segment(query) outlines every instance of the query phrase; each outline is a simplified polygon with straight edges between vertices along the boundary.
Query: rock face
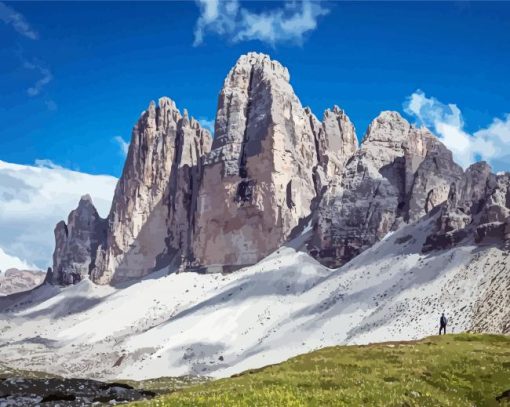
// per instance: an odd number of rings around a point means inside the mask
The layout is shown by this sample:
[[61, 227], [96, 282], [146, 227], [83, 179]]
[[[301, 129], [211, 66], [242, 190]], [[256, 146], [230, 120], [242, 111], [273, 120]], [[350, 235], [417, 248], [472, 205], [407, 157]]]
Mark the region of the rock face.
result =
[[174, 102], [167, 98], [161, 98], [157, 107], [153, 101], [134, 127], [128, 154], [123, 172], [116, 189], [111, 210], [108, 219], [108, 228], [106, 241], [101, 245], [97, 257], [96, 265], [92, 273], [93, 280], [99, 283], [117, 282], [146, 275], [153, 270], [167, 265], [179, 251], [187, 252], [189, 243], [190, 224], [192, 209], [195, 204], [201, 156], [210, 149], [211, 137], [208, 131], [201, 128], [197, 121], [189, 118], [186, 111], [181, 115]]
[[453, 246], [466, 239], [473, 241], [479, 244], [492, 243], [503, 243], [508, 249], [510, 241], [510, 173], [496, 175], [492, 173], [489, 165], [483, 161], [469, 167], [458, 182], [451, 184], [447, 202], [442, 205], [434, 231], [428, 236], [423, 248], [425, 252], [437, 249], [445, 249]]
[[105, 241], [106, 235], [106, 221], [100, 217], [89, 196], [85, 195], [81, 199], [76, 209], [69, 214], [67, 225], [63, 220], [57, 224], [54, 232], [56, 244], [53, 256], [53, 271], [47, 275], [50, 283], [63, 285], [72, 284], [80, 281], [89, 275], [95, 264], [97, 249], [100, 244]]
[[323, 167], [321, 172], [326, 178], [340, 172], [344, 161], [357, 146], [353, 125], [339, 108], [325, 114], [325, 122], [321, 125], [308, 109], [302, 107], [289, 82], [289, 73], [282, 65], [265, 55], [251, 53], [240, 58], [225, 80], [219, 99], [215, 128], [215, 137], [211, 152], [205, 159], [203, 176], [199, 194], [192, 265], [200, 269], [230, 271], [256, 262], [280, 246], [290, 237], [293, 230], [311, 214], [312, 203], [317, 196], [317, 182], [313, 174], [319, 165]]
[[8, 295], [25, 291], [30, 290], [38, 286], [44, 282], [46, 274], [42, 271], [38, 270], [20, 270], [15, 268], [11, 268], [0, 274], [0, 296]]
[[341, 183], [335, 188], [330, 188], [322, 200], [319, 209], [315, 236], [309, 247], [311, 254], [327, 265], [333, 267], [342, 265], [382, 238], [389, 232], [397, 229], [402, 223], [416, 220], [447, 199], [450, 184], [461, 177], [462, 169], [454, 163], [451, 154], [428, 130], [413, 127], [396, 112], [383, 112], [370, 125], [360, 147], [345, 166]]

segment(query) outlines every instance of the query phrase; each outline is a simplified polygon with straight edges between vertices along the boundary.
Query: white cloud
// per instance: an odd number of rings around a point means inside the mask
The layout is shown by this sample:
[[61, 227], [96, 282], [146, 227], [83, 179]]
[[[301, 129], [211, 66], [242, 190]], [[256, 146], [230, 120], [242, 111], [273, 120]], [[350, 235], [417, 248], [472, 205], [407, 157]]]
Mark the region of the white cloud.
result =
[[35, 84], [27, 89], [27, 94], [32, 97], [39, 95], [43, 88], [53, 80], [53, 76], [50, 70], [36, 63], [24, 62], [23, 66], [27, 69], [32, 70], [38, 71], [42, 77], [38, 80], [37, 80]]
[[198, 121], [202, 127], [210, 131], [211, 134], [214, 135], [214, 131], [215, 121], [214, 119], [210, 120], [209, 120], [205, 118], [202, 118], [198, 120]]
[[120, 151], [123, 157], [126, 157], [128, 152], [130, 143], [126, 141], [120, 136], [116, 136], [113, 140], [118, 144]]
[[407, 100], [404, 105], [405, 112], [417, 119], [419, 123], [435, 131], [444, 144], [452, 151], [455, 160], [465, 168], [478, 160], [485, 160], [496, 170], [510, 170], [510, 114], [506, 114], [503, 119], [495, 118], [489, 126], [470, 134], [464, 129], [464, 123], [461, 110], [454, 104], [444, 104], [433, 97], [427, 97], [423, 91], [417, 89]]
[[200, 16], [196, 24], [194, 45], [200, 45], [203, 41], [205, 34], [209, 32], [224, 36], [234, 42], [253, 40], [258, 40], [274, 46], [277, 42], [289, 42], [302, 43], [305, 33], [316, 29], [318, 18], [329, 12], [317, 1], [310, 0], [294, 1], [287, 1], [281, 6], [259, 12], [254, 12], [245, 7], [241, 6], [239, 0], [222, 1], [218, 0], [197, 0], [200, 10]]
[[38, 39], [38, 34], [31, 26], [28, 22], [23, 15], [13, 9], [2, 2], [0, 2], [0, 18], [5, 24], [10, 25], [19, 33], [24, 36], [30, 39], [34, 40]]
[[33, 270], [38, 269], [37, 266], [28, 263], [22, 260], [15, 256], [8, 255], [0, 246], [0, 273], [5, 271], [11, 268], [14, 268], [22, 270]]
[[54, 241], [53, 230], [58, 221], [67, 219], [69, 212], [76, 207], [81, 196], [88, 193], [92, 197], [94, 204], [101, 216], [105, 217], [109, 211], [117, 179], [110, 176], [101, 176], [82, 173], [65, 169], [47, 160], [37, 160], [36, 166], [20, 165], [0, 161], [0, 248], [11, 256], [16, 257], [27, 264], [34, 264], [41, 269], [45, 270], [51, 263]]

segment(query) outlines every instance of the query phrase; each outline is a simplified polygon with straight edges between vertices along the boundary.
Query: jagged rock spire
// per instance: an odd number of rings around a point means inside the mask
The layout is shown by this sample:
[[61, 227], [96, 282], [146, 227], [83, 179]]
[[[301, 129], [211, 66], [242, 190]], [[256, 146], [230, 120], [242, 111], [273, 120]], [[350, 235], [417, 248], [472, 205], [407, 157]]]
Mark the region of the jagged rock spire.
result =
[[[208, 131], [201, 128], [197, 121], [190, 121], [186, 110], [182, 116], [173, 100], [164, 97], [159, 99], [158, 104], [151, 102], [147, 110], [141, 116], [133, 130], [127, 159], [116, 189], [111, 210], [108, 219], [107, 241], [100, 247], [95, 268], [92, 274], [94, 280], [100, 283], [116, 282], [142, 276], [169, 263], [180, 249], [187, 250], [175, 243], [177, 234], [185, 233], [189, 229], [188, 218], [184, 216], [176, 222], [176, 212], [182, 205], [186, 206], [187, 188], [195, 189], [185, 175], [179, 173], [184, 165], [188, 171], [200, 164], [201, 156], [210, 150], [211, 137]], [[184, 198], [177, 191], [184, 187]]]
[[231, 270], [256, 262], [288, 240], [295, 229], [308, 219], [328, 186], [340, 182], [345, 161], [358, 148], [354, 127], [343, 111], [336, 106], [324, 113], [323, 121], [319, 122], [309, 109], [303, 109], [290, 84], [288, 70], [265, 54], [250, 53], [240, 57], [227, 76], [219, 96], [215, 127], [216, 137], [211, 148], [211, 137], [186, 110], [181, 115], [174, 102], [166, 97], [151, 103], [135, 125], [125, 166], [117, 187], [108, 219], [106, 238], [99, 247], [91, 274], [94, 281], [101, 283], [115, 282], [142, 276], [153, 270], [171, 263], [185, 267]]

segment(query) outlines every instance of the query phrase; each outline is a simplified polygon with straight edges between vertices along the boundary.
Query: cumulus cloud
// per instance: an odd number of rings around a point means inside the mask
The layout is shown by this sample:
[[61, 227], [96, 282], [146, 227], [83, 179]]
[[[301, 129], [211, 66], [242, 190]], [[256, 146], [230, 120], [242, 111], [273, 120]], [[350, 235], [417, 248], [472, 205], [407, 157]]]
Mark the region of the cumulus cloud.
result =
[[124, 158], [125, 157], [126, 157], [128, 152], [130, 143], [126, 141], [120, 136], [117, 136], [113, 138], [114, 142], [118, 144], [120, 152]]
[[36, 71], [40, 72], [41, 78], [35, 82], [35, 84], [27, 89], [27, 94], [32, 97], [40, 94], [44, 87], [48, 84], [53, 80], [53, 76], [50, 70], [36, 63], [24, 62], [23, 66], [27, 69]]
[[225, 37], [234, 42], [257, 40], [273, 45], [280, 42], [287, 42], [302, 43], [305, 34], [316, 29], [319, 17], [327, 14], [328, 10], [322, 6], [320, 2], [311, 0], [293, 1], [287, 1], [281, 6], [258, 12], [253, 11], [241, 5], [239, 0], [222, 1], [218, 0], [197, 0], [200, 10], [200, 16], [195, 26], [194, 39], [194, 46], [200, 45], [203, 41], [205, 35], [209, 32]]
[[213, 119], [210, 120], [205, 118], [202, 118], [198, 120], [198, 121], [202, 127], [210, 131], [213, 136], [214, 134], [214, 130], [215, 120]]
[[456, 161], [465, 168], [478, 160], [484, 160], [491, 164], [495, 170], [510, 170], [510, 114], [506, 114], [503, 118], [496, 118], [486, 127], [471, 134], [466, 131], [461, 110], [454, 104], [445, 104], [433, 97], [428, 97], [422, 90], [418, 90], [410, 95], [404, 105], [405, 112], [417, 119], [418, 123], [432, 129], [442, 141], [452, 152]]
[[10, 25], [20, 34], [30, 39], [34, 40], [38, 39], [38, 34], [31, 26], [24, 16], [12, 8], [8, 6], [4, 3], [0, 1], [0, 18], [5, 24]]
[[109, 211], [117, 179], [113, 177], [94, 175], [68, 170], [57, 165], [48, 160], [38, 160], [35, 166], [13, 164], [0, 161], [0, 248], [11, 257], [17, 258], [23, 262], [37, 267], [44, 270], [50, 265], [54, 246], [53, 230], [58, 221], [67, 219], [69, 212], [76, 207], [81, 196], [88, 193], [92, 197], [94, 204], [102, 217], [106, 216]]

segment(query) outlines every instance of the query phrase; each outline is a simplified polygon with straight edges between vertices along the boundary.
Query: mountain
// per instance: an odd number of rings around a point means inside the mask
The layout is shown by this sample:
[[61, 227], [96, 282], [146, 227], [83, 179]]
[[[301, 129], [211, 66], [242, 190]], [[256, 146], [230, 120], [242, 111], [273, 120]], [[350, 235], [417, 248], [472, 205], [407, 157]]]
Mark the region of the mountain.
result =
[[43, 160], [32, 166], [8, 163], [0, 160], [0, 270], [4, 271], [9, 268], [46, 270], [51, 265], [51, 258], [54, 247], [53, 229], [55, 225], [73, 209], [84, 194], [90, 194], [97, 206], [99, 212], [103, 217], [108, 213], [117, 179], [110, 176], [93, 175], [65, 169]]
[[[214, 140], [211, 152], [205, 156], [204, 175], [200, 186], [192, 266], [199, 269], [222, 271], [232, 271], [257, 262], [287, 241], [297, 227], [310, 216], [319, 194], [319, 176], [325, 184], [335, 175], [335, 168], [328, 170], [327, 166], [337, 162], [339, 173], [349, 153], [355, 149], [357, 143], [353, 127], [346, 117], [342, 123], [340, 111], [330, 112], [327, 119], [334, 114], [340, 119], [336, 125], [321, 125], [309, 110], [302, 107], [289, 82], [289, 73], [280, 63], [273, 61], [266, 55], [251, 53], [240, 58], [227, 76], [219, 97]], [[329, 163], [325, 152], [331, 139], [337, 148], [327, 150], [332, 159]]]
[[382, 112], [370, 125], [359, 148], [352, 156], [346, 166], [338, 185], [329, 188], [321, 202], [318, 214], [316, 240], [312, 250], [315, 256], [328, 266], [337, 267], [347, 262], [405, 223], [415, 221], [446, 200], [451, 184], [459, 182], [463, 174], [462, 168], [453, 162], [452, 155], [441, 142], [426, 129], [412, 126], [396, 112]]
[[34, 369], [98, 378], [140, 378], [194, 374], [222, 377], [275, 362], [328, 345], [412, 339], [436, 333], [439, 315], [444, 311], [450, 319], [449, 330], [510, 333], [510, 173], [494, 174], [486, 162], [477, 163], [464, 170], [454, 162], [451, 152], [428, 130], [408, 123], [398, 112], [385, 111], [372, 121], [358, 147], [355, 129], [345, 112], [336, 106], [325, 111], [320, 121], [300, 103], [291, 86], [288, 70], [262, 53], [242, 55], [227, 76], [219, 95], [214, 138], [185, 110], [181, 112], [168, 97], [152, 103], [135, 124], [126, 163], [106, 219], [100, 216], [89, 196], [84, 196], [65, 222], [56, 225], [53, 267], [46, 284], [29, 292], [0, 298], [2, 358], [18, 368], [30, 363]]
[[161, 98], [157, 106], [153, 101], [135, 125], [124, 170], [117, 186], [111, 210], [106, 220], [108, 225], [106, 237], [97, 247], [89, 247], [90, 261], [84, 266], [81, 258], [59, 261], [59, 253], [63, 252], [62, 241], [58, 236], [53, 271], [57, 281], [79, 281], [62, 275], [72, 274], [76, 263], [89, 268], [89, 277], [98, 284], [117, 283], [142, 276], [171, 264], [181, 270], [209, 271], [232, 271], [255, 263], [276, 249], [297, 233], [309, 219], [327, 185], [342, 174], [343, 164], [356, 149], [357, 141], [353, 125], [343, 111], [337, 107], [324, 113], [323, 121], [319, 122], [309, 109], [302, 107], [290, 84], [288, 70], [264, 54], [250, 53], [240, 58], [227, 76], [219, 96], [214, 139], [186, 111], [181, 115], [174, 102], [167, 98]]
[[35, 288], [44, 282], [46, 277], [46, 273], [39, 270], [21, 270], [14, 268], [10, 268], [1, 273], [0, 274], [0, 296], [26, 291]]
[[[63, 236], [64, 224], [57, 226], [53, 269], [54, 283], [76, 282], [86, 277], [99, 284], [116, 284], [141, 277], [167, 266], [173, 269], [206, 272], [231, 272], [256, 263], [300, 233], [306, 223], [312, 221], [314, 232], [307, 245], [308, 252], [323, 264], [333, 268], [343, 265], [401, 226], [418, 220], [443, 204], [457, 188], [467, 195], [471, 190], [478, 191], [476, 196], [466, 196], [459, 210], [472, 220], [487, 225], [494, 222], [505, 223], [509, 217], [508, 202], [500, 199], [493, 204], [499, 209], [481, 208], [494, 191], [488, 184], [497, 178], [484, 163], [486, 176], [474, 177], [471, 168], [466, 173], [453, 161], [452, 154], [429, 130], [411, 125], [396, 112], [382, 112], [370, 125], [358, 149], [355, 129], [345, 112], [336, 106], [326, 111], [321, 123], [308, 108], [303, 108], [292, 88], [288, 70], [265, 54], [249, 53], [240, 57], [227, 76], [219, 95], [214, 140], [186, 110], [182, 115], [172, 100], [162, 97], [156, 105], [153, 101], [134, 127], [127, 160], [117, 187], [109, 215], [104, 221], [106, 233], [97, 225], [93, 238], [85, 229], [83, 242], [75, 226], [77, 237], [71, 240], [83, 250], [66, 252]], [[101, 222], [91, 207], [89, 223]], [[488, 213], [483, 218], [474, 217], [483, 209]], [[450, 213], [457, 210], [456, 203], [450, 202]], [[465, 237], [463, 224], [457, 236]], [[502, 180], [501, 189], [508, 191], [508, 185]], [[503, 241], [505, 232], [501, 230], [497, 238]]]

